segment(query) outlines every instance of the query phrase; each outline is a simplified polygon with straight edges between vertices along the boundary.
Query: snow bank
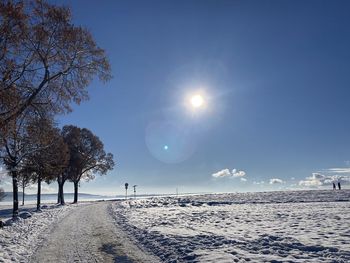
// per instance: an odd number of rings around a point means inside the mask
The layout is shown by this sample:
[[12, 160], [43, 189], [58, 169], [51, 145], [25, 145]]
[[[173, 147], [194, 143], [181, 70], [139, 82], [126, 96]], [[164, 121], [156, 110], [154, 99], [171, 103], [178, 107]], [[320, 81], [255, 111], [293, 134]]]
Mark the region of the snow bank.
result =
[[157, 198], [125, 201], [114, 205], [114, 210], [117, 220], [117, 224], [145, 249], [156, 255], [164, 262], [336, 262], [350, 262], [350, 209], [349, 205], [350, 190], [340, 191], [315, 191], [275, 192], [240, 194], [222, 194], [195, 196], [176, 198]]
[[[27, 262], [30, 257], [46, 236], [50, 231], [50, 227], [59, 219], [65, 216], [69, 211], [75, 207], [75, 205], [70, 205], [62, 206], [52, 205], [43, 207], [42, 212], [35, 213], [37, 212], [31, 213], [32, 215], [26, 219], [20, 218], [14, 222], [11, 219], [7, 220], [7, 225], [2, 229], [0, 229], [0, 262]], [[29, 213], [28, 211], [23, 213]]]

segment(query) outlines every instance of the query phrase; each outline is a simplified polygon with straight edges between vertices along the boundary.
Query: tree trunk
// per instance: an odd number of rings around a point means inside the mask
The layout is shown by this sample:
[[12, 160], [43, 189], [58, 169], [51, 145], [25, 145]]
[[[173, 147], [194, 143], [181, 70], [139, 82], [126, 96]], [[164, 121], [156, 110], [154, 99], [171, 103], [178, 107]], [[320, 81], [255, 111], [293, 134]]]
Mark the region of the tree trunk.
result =
[[58, 202], [62, 205], [66, 204], [65, 203], [64, 196], [64, 192], [63, 188], [64, 186], [64, 182], [60, 182], [58, 186], [59, 186], [59, 198], [60, 202]]
[[78, 201], [78, 182], [74, 182], [74, 202], [72, 203], [77, 203]]
[[24, 206], [25, 194], [25, 185], [23, 182], [22, 190], [23, 188], [22, 195], [22, 206]]
[[14, 170], [10, 173], [12, 174], [13, 188], [13, 217], [15, 220], [18, 216], [19, 209], [18, 208], [18, 203], [19, 205], [18, 198], [18, 185], [17, 172], [18, 171]]
[[61, 198], [60, 193], [60, 185], [58, 181], [58, 189], [57, 200], [57, 204], [60, 204], [61, 203], [61, 199], [60, 196]]
[[41, 203], [41, 181], [42, 179], [40, 175], [38, 177], [38, 184], [37, 199], [37, 211], [40, 211], [41, 209], [40, 205]]

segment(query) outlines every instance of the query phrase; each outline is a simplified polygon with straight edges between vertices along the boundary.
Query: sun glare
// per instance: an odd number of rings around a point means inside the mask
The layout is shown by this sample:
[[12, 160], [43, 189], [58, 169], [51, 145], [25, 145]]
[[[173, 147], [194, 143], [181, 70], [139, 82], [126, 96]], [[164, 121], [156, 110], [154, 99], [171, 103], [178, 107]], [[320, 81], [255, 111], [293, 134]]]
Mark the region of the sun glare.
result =
[[193, 108], [198, 108], [202, 106], [204, 102], [204, 100], [202, 96], [198, 94], [194, 95], [191, 98], [191, 104]]

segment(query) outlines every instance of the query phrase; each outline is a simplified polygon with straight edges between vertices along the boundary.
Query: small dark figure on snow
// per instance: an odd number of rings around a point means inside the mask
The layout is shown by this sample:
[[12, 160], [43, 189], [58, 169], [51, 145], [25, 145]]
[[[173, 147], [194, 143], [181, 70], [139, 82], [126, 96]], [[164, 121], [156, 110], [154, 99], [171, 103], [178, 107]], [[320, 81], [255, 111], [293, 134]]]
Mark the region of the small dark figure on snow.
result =
[[336, 190], [336, 185], [333, 181], [333, 190]]
[[339, 181], [338, 184], [338, 189], [341, 190], [341, 185]]

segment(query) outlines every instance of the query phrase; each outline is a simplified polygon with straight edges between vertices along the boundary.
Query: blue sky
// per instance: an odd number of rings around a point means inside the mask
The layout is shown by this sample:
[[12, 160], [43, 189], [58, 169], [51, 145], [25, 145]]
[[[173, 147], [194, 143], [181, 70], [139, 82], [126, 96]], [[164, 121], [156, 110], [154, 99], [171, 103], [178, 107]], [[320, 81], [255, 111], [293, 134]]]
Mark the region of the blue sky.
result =
[[[75, 24], [83, 25], [90, 29], [99, 45], [106, 50], [112, 66], [114, 78], [106, 84], [95, 82], [89, 87], [90, 100], [74, 107], [73, 113], [58, 118], [61, 125], [72, 124], [88, 128], [98, 135], [105, 144], [106, 150], [114, 153], [117, 166], [111, 173], [92, 182], [82, 184], [81, 192], [123, 194], [123, 183], [138, 184], [140, 193], [155, 193], [174, 192], [177, 186], [180, 192], [206, 191], [210, 192], [274, 190], [299, 187], [299, 180], [313, 180], [312, 172], [327, 176], [338, 175], [348, 176], [350, 155], [349, 89], [350, 75], [350, 3], [346, 1], [131, 1], [50, 1], [71, 6]], [[184, 104], [188, 95], [202, 92], [206, 106], [194, 112]], [[212, 174], [228, 168], [231, 176], [215, 178]], [[232, 169], [236, 169], [233, 173], [244, 171], [245, 176], [232, 176]], [[274, 181], [270, 184], [270, 179], [279, 179], [284, 182]], [[332, 168], [340, 168], [344, 170], [328, 170]]]

